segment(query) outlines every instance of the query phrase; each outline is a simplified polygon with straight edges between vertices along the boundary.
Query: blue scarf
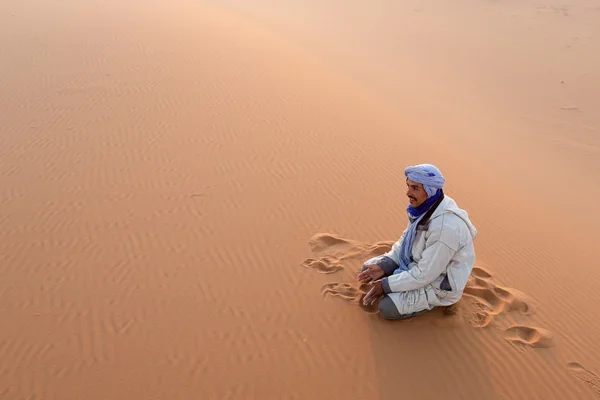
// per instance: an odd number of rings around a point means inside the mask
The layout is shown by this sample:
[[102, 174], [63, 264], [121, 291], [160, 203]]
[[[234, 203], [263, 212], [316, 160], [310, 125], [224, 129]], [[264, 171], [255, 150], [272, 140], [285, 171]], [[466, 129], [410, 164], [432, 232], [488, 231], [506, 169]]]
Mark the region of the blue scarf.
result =
[[398, 273], [402, 271], [407, 271], [411, 268], [407, 266], [413, 261], [412, 254], [413, 243], [416, 235], [416, 230], [419, 223], [426, 213], [443, 197], [443, 193], [442, 189], [438, 189], [436, 193], [428, 198], [423, 204], [416, 208], [409, 206], [407, 209], [410, 225], [407, 230], [401, 245], [399, 258], [400, 266], [394, 273]]

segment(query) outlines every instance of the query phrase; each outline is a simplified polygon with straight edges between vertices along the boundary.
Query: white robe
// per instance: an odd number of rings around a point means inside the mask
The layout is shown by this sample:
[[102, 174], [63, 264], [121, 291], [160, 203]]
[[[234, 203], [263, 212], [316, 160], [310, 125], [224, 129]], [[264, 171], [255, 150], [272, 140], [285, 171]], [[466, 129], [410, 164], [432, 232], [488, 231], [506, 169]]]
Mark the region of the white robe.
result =
[[[412, 249], [413, 262], [408, 265], [410, 270], [393, 274], [386, 279], [391, 291], [388, 295], [397, 307], [400, 314], [406, 314], [431, 309], [436, 306], [446, 306], [456, 303], [461, 298], [469, 276], [475, 263], [475, 252], [473, 242], [477, 231], [469, 219], [466, 211], [459, 209], [455, 201], [446, 195], [430, 218], [426, 226], [422, 226], [417, 229]], [[400, 265], [399, 258], [404, 233], [388, 253], [368, 260], [364, 265], [375, 264], [385, 256], [390, 258]], [[440, 285], [447, 274], [451, 291], [441, 289]]]

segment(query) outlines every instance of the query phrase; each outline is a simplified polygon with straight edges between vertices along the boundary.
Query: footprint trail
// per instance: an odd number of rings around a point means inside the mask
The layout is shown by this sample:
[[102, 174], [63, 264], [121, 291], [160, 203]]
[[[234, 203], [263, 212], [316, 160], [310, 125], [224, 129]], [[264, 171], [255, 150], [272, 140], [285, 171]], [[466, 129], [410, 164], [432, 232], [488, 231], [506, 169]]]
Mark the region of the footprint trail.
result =
[[515, 289], [498, 286], [494, 282], [491, 273], [480, 267], [474, 267], [468, 282], [464, 290], [464, 296], [472, 299], [472, 306], [477, 310], [473, 315], [473, 325], [481, 328], [490, 326], [496, 317], [504, 313], [516, 311], [524, 315], [531, 316], [534, 312], [534, 308], [530, 299], [523, 293]]
[[378, 242], [372, 245], [361, 243], [351, 240], [342, 238], [336, 235], [327, 233], [314, 234], [309, 241], [312, 252], [322, 256], [319, 258], [308, 258], [303, 261], [302, 266], [314, 269], [320, 273], [329, 274], [344, 270], [342, 261], [352, 259], [362, 259], [383, 254], [390, 250], [394, 242], [386, 241]]
[[[478, 328], [484, 328], [497, 325], [503, 314], [515, 312], [525, 316], [531, 316], [536, 312], [531, 300], [523, 293], [515, 289], [500, 286], [495, 283], [491, 272], [479, 266], [474, 266], [465, 289], [463, 298], [460, 302], [444, 311], [444, 315], [464, 317], [474, 326]], [[348, 260], [358, 260], [365, 261], [369, 258], [384, 254], [392, 248], [394, 241], [382, 241], [372, 244], [362, 243], [328, 233], [319, 233], [312, 236], [308, 242], [315, 257], [305, 259], [302, 263], [303, 267], [312, 269], [321, 274], [332, 274], [346, 269], [344, 262]], [[552, 333], [542, 328], [520, 325], [504, 328], [503, 335], [504, 339], [519, 349], [527, 347], [538, 348], [546, 348], [554, 345]], [[358, 282], [352, 284], [339, 282], [325, 284], [322, 288], [322, 293], [324, 297], [334, 296], [361, 307], [365, 311], [371, 313], [377, 313], [377, 305], [369, 306], [362, 306], [362, 299], [366, 292], [370, 289], [369, 285], [361, 285], [357, 288]], [[471, 310], [469, 316], [462, 313], [466, 308]]]

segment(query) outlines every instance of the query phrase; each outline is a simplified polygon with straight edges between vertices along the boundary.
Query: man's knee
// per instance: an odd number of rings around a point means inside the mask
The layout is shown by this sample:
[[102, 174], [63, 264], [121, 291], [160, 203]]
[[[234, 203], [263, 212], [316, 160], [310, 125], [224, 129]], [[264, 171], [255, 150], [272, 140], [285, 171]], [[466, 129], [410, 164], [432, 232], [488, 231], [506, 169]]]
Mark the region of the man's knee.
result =
[[385, 319], [390, 320], [395, 320], [401, 318], [401, 316], [396, 306], [389, 296], [384, 296], [379, 302], [378, 307], [380, 315]]

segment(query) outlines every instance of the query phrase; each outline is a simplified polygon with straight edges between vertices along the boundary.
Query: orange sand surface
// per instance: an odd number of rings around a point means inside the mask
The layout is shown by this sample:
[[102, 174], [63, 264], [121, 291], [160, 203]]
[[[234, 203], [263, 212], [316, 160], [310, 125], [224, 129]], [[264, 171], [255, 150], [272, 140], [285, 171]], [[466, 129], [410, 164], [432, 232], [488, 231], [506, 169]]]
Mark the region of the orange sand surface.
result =
[[[600, 207], [600, 6], [593, 0], [458, 1], [260, 0], [88, 0], [4, 0], [0, 6], [0, 400], [225, 399], [598, 399], [600, 392]], [[354, 276], [366, 259], [387, 250], [406, 227], [403, 167], [419, 163], [436, 163], [447, 179], [446, 192], [466, 209], [480, 233], [476, 240], [477, 262], [463, 299], [451, 313], [439, 309], [410, 321], [388, 322], [357, 302], [362, 294]]]

